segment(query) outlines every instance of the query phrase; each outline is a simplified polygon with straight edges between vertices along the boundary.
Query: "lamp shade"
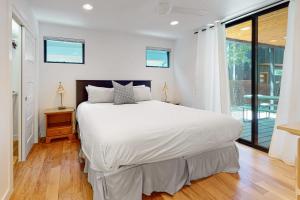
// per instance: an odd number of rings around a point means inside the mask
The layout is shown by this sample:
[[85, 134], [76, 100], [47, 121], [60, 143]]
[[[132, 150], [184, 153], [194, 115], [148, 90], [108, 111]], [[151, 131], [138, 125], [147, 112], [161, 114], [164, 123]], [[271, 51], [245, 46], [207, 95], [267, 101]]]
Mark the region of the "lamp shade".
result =
[[63, 94], [65, 91], [63, 85], [62, 86], [61, 82], [59, 82], [59, 86], [57, 90], [58, 95], [59, 94]]

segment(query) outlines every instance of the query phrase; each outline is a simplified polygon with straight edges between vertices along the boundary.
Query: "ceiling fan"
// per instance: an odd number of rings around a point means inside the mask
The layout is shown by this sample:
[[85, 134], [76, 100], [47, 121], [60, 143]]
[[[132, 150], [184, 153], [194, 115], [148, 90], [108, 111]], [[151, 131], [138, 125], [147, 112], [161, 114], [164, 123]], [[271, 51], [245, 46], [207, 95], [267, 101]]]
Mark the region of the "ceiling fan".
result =
[[158, 0], [157, 6], [157, 10], [158, 14], [163, 16], [168, 15], [174, 14], [189, 15], [202, 16], [207, 15], [207, 11], [199, 9], [185, 7], [175, 6], [173, 2], [173, 0]]

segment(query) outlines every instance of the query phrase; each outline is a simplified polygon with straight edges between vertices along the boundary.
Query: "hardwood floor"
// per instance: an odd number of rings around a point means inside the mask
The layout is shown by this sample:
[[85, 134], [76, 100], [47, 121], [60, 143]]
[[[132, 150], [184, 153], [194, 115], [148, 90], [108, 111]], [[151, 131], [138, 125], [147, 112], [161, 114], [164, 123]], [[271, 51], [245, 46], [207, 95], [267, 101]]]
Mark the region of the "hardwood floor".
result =
[[14, 140], [13, 143], [13, 165], [14, 167], [17, 162], [18, 160], [18, 140]]
[[[149, 197], [144, 196], [143, 200], [202, 200], [218, 199], [222, 200], [237, 199], [247, 200], [260, 199], [266, 200], [295, 199], [295, 193], [294, 189], [295, 179], [295, 168], [286, 165], [280, 161], [271, 159], [266, 154], [242, 145], [238, 145], [240, 152], [240, 160], [241, 168], [239, 174], [232, 174], [222, 173], [197, 181], [193, 182], [191, 186], [187, 186], [173, 196], [162, 193], [156, 193]], [[92, 189], [87, 180], [87, 176], [82, 171], [78, 159], [79, 143], [66, 140], [62, 140], [49, 144], [42, 143], [34, 146], [26, 162], [16, 164], [14, 179], [14, 191], [11, 197], [12, 200], [19, 200], [28, 199], [32, 200], [39, 199], [43, 200], [45, 199], [54, 200], [58, 199], [75, 200], [87, 200], [92, 199]]]

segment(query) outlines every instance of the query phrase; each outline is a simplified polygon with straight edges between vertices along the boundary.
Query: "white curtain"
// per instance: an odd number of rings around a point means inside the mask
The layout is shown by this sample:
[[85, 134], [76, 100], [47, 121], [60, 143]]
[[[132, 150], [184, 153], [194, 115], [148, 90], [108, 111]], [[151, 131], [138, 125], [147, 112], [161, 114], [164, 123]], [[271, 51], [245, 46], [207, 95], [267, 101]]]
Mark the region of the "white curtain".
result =
[[229, 114], [230, 113], [229, 88], [228, 71], [226, 63], [226, 51], [225, 47], [226, 43], [225, 26], [217, 22], [213, 28], [209, 28], [205, 31], [199, 31], [198, 36], [197, 58], [196, 65], [196, 72], [195, 76], [196, 80], [196, 93], [200, 101], [200, 108], [217, 112]]
[[291, 165], [295, 165], [296, 155], [297, 141], [297, 137], [286, 133], [286, 132], [277, 130], [276, 127], [277, 125], [296, 122], [300, 122], [300, 5], [299, 0], [290, 0], [288, 19], [287, 41], [284, 56], [283, 71], [281, 83], [281, 89], [277, 115], [275, 126], [270, 148], [269, 155], [272, 157], [280, 159], [287, 163]]

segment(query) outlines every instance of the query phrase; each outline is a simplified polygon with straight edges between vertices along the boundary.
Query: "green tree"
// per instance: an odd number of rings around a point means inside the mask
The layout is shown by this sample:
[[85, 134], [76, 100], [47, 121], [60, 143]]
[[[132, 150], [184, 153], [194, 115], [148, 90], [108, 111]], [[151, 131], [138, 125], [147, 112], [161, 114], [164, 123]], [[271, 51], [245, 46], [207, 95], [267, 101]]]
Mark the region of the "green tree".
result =
[[251, 44], [248, 42], [243, 42], [227, 39], [226, 52], [227, 50], [227, 61], [229, 70], [230, 80], [236, 80], [237, 78], [237, 68], [238, 68], [243, 71], [244, 66], [249, 66], [251, 61], [250, 57], [251, 55]]

